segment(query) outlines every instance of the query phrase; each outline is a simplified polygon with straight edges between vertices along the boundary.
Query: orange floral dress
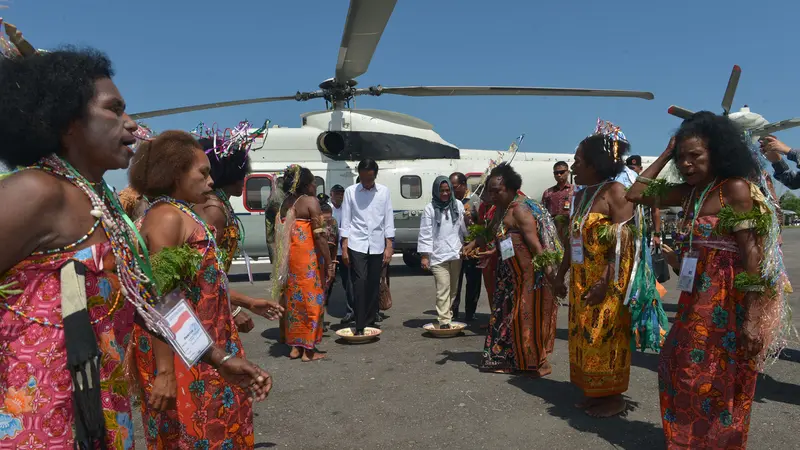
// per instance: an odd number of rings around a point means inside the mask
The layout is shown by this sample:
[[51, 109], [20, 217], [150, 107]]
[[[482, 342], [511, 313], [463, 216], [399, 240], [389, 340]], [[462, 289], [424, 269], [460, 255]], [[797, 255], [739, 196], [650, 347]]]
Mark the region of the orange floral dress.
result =
[[[744, 270], [737, 244], [730, 233], [720, 234], [716, 226], [719, 219], [715, 216], [698, 217], [692, 231], [694, 249], [699, 252], [695, 282], [692, 293], [683, 292], [680, 297], [675, 323], [667, 336], [660, 358], [658, 373], [662, 421], [668, 448], [745, 449], [757, 376], [755, 360], [745, 358], [740, 345], [743, 321], [745, 317], [744, 294], [733, 287], [735, 276]], [[675, 251], [686, 253], [688, 246], [681, 244]]]
[[114, 258], [109, 242], [104, 242], [84, 249], [26, 258], [0, 277], [0, 286], [16, 282], [12, 289], [22, 289], [23, 293], [0, 298], [3, 307], [0, 311], [0, 448], [65, 450], [74, 448], [72, 382], [67, 363], [65, 337], [62, 322], [60, 269], [72, 259], [85, 266], [87, 306], [101, 353], [100, 370], [101, 399], [106, 426], [106, 443], [109, 449], [134, 449], [134, 443], [128, 383], [124, 372], [125, 350], [133, 325], [135, 309], [121, 294]]
[[[239, 387], [226, 382], [214, 368], [202, 361], [189, 369], [176, 354], [174, 364], [177, 383], [177, 409], [161, 413], [148, 409], [147, 404], [156, 372], [151, 336], [137, 325], [134, 330], [135, 356], [139, 382], [144, 389], [144, 398], [142, 404], [143, 423], [148, 449], [188, 450], [201, 449], [254, 449], [253, 412], [248, 393]], [[227, 279], [217, 260], [215, 245], [210, 245], [204, 229], [198, 227], [187, 242], [191, 247], [204, 254], [200, 269], [184, 294], [216, 346], [244, 358], [242, 344], [232, 318], [228, 297]]]
[[569, 341], [570, 381], [582, 389], [586, 397], [603, 397], [622, 393], [628, 390], [631, 356], [630, 348], [631, 330], [631, 316], [628, 307], [622, 304], [629, 280], [634, 254], [633, 241], [622, 245], [620, 259], [620, 279], [610, 283], [604, 300], [596, 306], [586, 305], [582, 299], [584, 293], [600, 279], [606, 266], [608, 251], [617, 244], [600, 238], [603, 227], [616, 226], [607, 215], [596, 213], [589, 213], [582, 230], [584, 257], [584, 264], [572, 263], [569, 296]]
[[282, 341], [291, 346], [295, 346], [313, 350], [321, 342], [323, 334], [323, 326], [325, 294], [319, 263], [314, 244], [311, 221], [304, 219], [296, 219], [291, 229], [283, 232], [291, 232], [290, 250], [288, 260], [288, 282], [284, 293], [283, 302], [285, 309], [285, 314], [281, 321]]

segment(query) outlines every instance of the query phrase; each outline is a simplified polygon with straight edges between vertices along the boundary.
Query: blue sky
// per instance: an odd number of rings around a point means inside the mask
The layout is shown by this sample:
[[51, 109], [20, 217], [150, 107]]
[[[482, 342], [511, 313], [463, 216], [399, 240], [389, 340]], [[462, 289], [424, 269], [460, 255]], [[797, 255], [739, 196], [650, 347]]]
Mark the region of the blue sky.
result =
[[[650, 155], [660, 154], [679, 121], [665, 112], [670, 104], [718, 112], [731, 67], [739, 63], [743, 71], [733, 110], [746, 104], [772, 122], [800, 115], [799, 63], [794, 46], [800, 3], [789, 0], [759, 2], [737, 0], [649, 2], [627, 0], [538, 2], [513, 0], [493, 2], [470, 0], [399, 0], [367, 74], [359, 78], [359, 86], [448, 85], [515, 85], [649, 90], [656, 95], [653, 101], [629, 99], [518, 97], [406, 98], [387, 95], [377, 98], [358, 97], [358, 107], [395, 110], [429, 120], [445, 139], [464, 148], [505, 148], [519, 133], [527, 133], [523, 151], [572, 152], [577, 142], [591, 131], [598, 116], [620, 125], [632, 142], [634, 153]], [[266, 1], [196, 1], [9, 0], [9, 9], [0, 11], [7, 21], [16, 24], [36, 47], [51, 49], [62, 44], [90, 45], [109, 53], [118, 73], [115, 79], [132, 112], [251, 97], [287, 95], [315, 89], [321, 81], [332, 76], [348, 4], [348, 0]], [[200, 121], [228, 126], [246, 118], [254, 123], [268, 119], [283, 126], [299, 126], [299, 114], [324, 108], [324, 101], [287, 102], [205, 111], [149, 120], [154, 129], [192, 129]], [[800, 146], [800, 129], [781, 132], [779, 137], [791, 145]]]

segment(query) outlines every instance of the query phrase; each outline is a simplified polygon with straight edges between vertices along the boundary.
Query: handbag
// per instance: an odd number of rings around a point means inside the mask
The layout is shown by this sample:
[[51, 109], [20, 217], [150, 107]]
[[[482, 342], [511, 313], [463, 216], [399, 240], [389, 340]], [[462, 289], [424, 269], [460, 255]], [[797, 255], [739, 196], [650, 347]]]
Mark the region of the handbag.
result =
[[670, 278], [670, 273], [669, 266], [660, 248], [658, 247], [654, 247], [652, 256], [653, 268], [656, 278], [659, 283], [663, 283], [667, 282]]
[[392, 300], [390, 288], [389, 281], [388, 265], [383, 268], [381, 275], [379, 291], [379, 310], [384, 311], [391, 309], [392, 305]]

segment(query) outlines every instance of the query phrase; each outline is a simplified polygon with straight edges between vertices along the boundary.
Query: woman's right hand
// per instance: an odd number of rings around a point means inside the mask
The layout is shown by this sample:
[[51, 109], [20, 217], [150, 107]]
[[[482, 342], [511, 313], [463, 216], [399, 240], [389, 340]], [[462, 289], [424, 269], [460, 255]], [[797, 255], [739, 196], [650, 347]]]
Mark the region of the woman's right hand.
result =
[[261, 401], [266, 399], [272, 387], [272, 380], [270, 374], [248, 360], [240, 357], [233, 357], [226, 361], [217, 369], [219, 374], [227, 381], [253, 393], [254, 401]]
[[671, 137], [669, 142], [667, 146], [661, 156], [665, 156], [671, 159], [675, 145], [675, 136]]
[[166, 371], [157, 374], [152, 386], [152, 390], [149, 397], [148, 407], [156, 411], [162, 412], [176, 408], [177, 384], [174, 372]]
[[423, 255], [421, 259], [421, 268], [426, 271], [430, 271], [430, 260], [428, 256], [427, 255]]

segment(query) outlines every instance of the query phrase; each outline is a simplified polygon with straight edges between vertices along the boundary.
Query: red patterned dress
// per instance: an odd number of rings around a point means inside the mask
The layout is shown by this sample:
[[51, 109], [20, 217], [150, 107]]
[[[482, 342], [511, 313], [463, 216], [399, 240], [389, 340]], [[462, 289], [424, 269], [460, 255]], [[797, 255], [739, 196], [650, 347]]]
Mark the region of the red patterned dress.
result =
[[[735, 275], [745, 270], [733, 234], [718, 234], [716, 216], [699, 217], [693, 229], [693, 248], [699, 252], [699, 256], [693, 293], [681, 293], [675, 324], [667, 336], [660, 358], [659, 369], [659, 385], [662, 420], [668, 448], [745, 449], [757, 374], [755, 361], [744, 357], [740, 346], [745, 310], [743, 304], [744, 294], [733, 287]], [[684, 252], [688, 249], [683, 246], [678, 248]]]
[[23, 293], [0, 299], [3, 307], [0, 311], [0, 448], [27, 450], [65, 450], [74, 448], [72, 384], [71, 375], [66, 366], [66, 351], [64, 330], [60, 327], [62, 323], [60, 270], [70, 259], [85, 265], [87, 305], [102, 356], [100, 365], [101, 399], [107, 429], [106, 442], [109, 449], [133, 449], [134, 445], [128, 382], [124, 373], [125, 350], [133, 324], [135, 309], [121, 294], [115, 266], [115, 258], [107, 241], [81, 250], [28, 257], [0, 277], [0, 286], [16, 282], [12, 289], [24, 289]]
[[[188, 450], [201, 449], [254, 449], [253, 412], [248, 393], [239, 387], [226, 382], [212, 366], [202, 362], [189, 369], [176, 354], [174, 364], [177, 383], [177, 409], [161, 413], [148, 409], [147, 404], [155, 376], [155, 362], [150, 335], [137, 325], [134, 330], [136, 365], [140, 384], [145, 389], [142, 405], [143, 423], [148, 449]], [[191, 284], [191, 288], [183, 292], [214, 343], [228, 352], [244, 358], [242, 345], [232, 318], [227, 291], [227, 279], [217, 260], [215, 245], [210, 245], [204, 229], [198, 226], [187, 242], [191, 247], [204, 254], [200, 269]]]

